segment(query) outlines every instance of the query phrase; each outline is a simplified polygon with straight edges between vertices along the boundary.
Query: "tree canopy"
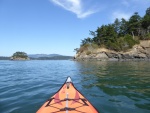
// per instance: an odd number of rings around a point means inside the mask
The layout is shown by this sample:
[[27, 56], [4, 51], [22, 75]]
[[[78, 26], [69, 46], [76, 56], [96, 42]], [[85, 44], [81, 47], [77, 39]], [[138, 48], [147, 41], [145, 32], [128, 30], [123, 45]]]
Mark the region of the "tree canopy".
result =
[[15, 52], [12, 57], [15, 58], [22, 58], [27, 59], [28, 57], [26, 53], [25, 52], [21, 52], [17, 51], [19, 52]]
[[[127, 20], [123, 18], [121, 20], [117, 19], [114, 22], [114, 23], [106, 25], [103, 25], [99, 27], [94, 31], [90, 31], [90, 36], [91, 34], [92, 38], [89, 37], [84, 39], [81, 43], [81, 47], [89, 45], [94, 44], [98, 45], [100, 47], [105, 47], [112, 50], [119, 51], [125, 51], [128, 49], [134, 47], [132, 46], [139, 43], [139, 40], [149, 40], [150, 38], [150, 6], [146, 11], [144, 17], [142, 17], [136, 12]], [[80, 51], [80, 50], [81, 49], [77, 50]]]

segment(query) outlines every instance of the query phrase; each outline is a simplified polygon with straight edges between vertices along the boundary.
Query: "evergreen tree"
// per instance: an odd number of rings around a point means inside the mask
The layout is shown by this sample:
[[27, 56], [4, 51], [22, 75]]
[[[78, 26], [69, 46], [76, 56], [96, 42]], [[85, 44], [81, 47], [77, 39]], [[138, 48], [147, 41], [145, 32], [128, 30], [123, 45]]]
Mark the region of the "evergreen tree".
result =
[[143, 18], [142, 22], [142, 26], [144, 29], [148, 29], [148, 28], [150, 25], [150, 7], [148, 8], [147, 8], [145, 16]]
[[148, 9], [147, 7], [146, 14], [147, 15], [149, 15], [150, 17], [150, 6]]
[[[87, 50], [88, 46], [92, 46], [92, 44], [97, 48], [98, 47], [105, 47], [112, 50], [119, 51], [125, 51], [128, 49], [134, 47], [132, 46], [139, 43], [139, 39], [144, 39], [142, 40], [149, 39], [150, 39], [150, 6], [148, 9], [147, 7], [146, 13], [142, 19], [136, 11], [133, 15], [132, 15], [128, 21], [123, 18], [121, 20], [117, 19], [115, 20], [113, 24], [103, 25], [97, 28], [96, 31], [90, 31], [90, 35], [94, 36], [92, 37], [94, 38], [86, 38], [83, 40], [82, 41], [81, 46], [79, 50], [80, 51], [82, 51]], [[95, 43], [97, 46], [94, 45]]]
[[12, 57], [15, 58], [26, 58], [27, 60], [28, 56], [25, 52], [21, 52], [17, 51], [19, 52], [15, 52]]
[[118, 35], [120, 31], [120, 29], [121, 23], [118, 18], [114, 21], [114, 25], [113, 23], [115, 31]]
[[128, 25], [129, 29], [128, 28], [129, 31], [128, 32], [133, 35], [138, 36], [139, 34], [139, 32], [138, 32], [141, 27], [141, 18], [138, 13], [139, 12], [135, 12], [134, 15], [133, 15], [130, 17]]
[[128, 21], [127, 21], [123, 18], [122, 17], [120, 24], [120, 28], [119, 37], [121, 37], [127, 34], [128, 32]]

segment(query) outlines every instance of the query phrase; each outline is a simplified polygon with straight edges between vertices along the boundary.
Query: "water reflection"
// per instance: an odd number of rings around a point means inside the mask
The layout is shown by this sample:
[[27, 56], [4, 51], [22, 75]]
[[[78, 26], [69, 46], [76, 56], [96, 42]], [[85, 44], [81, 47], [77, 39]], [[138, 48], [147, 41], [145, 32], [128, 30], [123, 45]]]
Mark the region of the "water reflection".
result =
[[[144, 62], [106, 62], [86, 61], [88, 62], [83, 61], [85, 62], [80, 62], [80, 67], [81, 65], [80, 72], [83, 74], [81, 75], [82, 79], [83, 87], [89, 90], [89, 89], [93, 92], [95, 92], [95, 94], [93, 93], [89, 96], [98, 97], [108, 97], [107, 102], [118, 103], [123, 103], [122, 107], [123, 106], [128, 105], [135, 105], [132, 107], [136, 107], [142, 109], [150, 110], [150, 81], [150, 73], [149, 66], [150, 68], [150, 63]], [[94, 91], [94, 87], [96, 90], [98, 91]], [[122, 104], [118, 105], [121, 106], [121, 105]]]

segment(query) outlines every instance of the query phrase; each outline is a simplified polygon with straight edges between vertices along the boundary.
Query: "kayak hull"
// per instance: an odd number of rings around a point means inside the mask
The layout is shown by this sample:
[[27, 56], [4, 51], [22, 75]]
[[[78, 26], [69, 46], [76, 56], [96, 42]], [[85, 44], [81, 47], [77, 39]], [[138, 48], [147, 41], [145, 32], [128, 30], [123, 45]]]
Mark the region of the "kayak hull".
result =
[[36, 113], [99, 113], [89, 101], [75, 88], [73, 83], [72, 82], [70, 77], [68, 77], [66, 81], [58, 91], [49, 99], [48, 99]]

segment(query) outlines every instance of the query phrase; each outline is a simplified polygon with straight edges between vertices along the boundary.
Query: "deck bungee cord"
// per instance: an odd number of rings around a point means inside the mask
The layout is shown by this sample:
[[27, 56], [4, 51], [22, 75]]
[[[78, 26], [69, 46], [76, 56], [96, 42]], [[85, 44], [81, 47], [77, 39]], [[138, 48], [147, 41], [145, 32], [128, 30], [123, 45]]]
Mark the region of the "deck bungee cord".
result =
[[71, 77], [68, 77], [66, 81], [58, 91], [49, 99], [48, 99], [36, 113], [99, 113], [97, 109], [83, 96], [84, 95], [80, 93], [75, 87], [71, 79]]

